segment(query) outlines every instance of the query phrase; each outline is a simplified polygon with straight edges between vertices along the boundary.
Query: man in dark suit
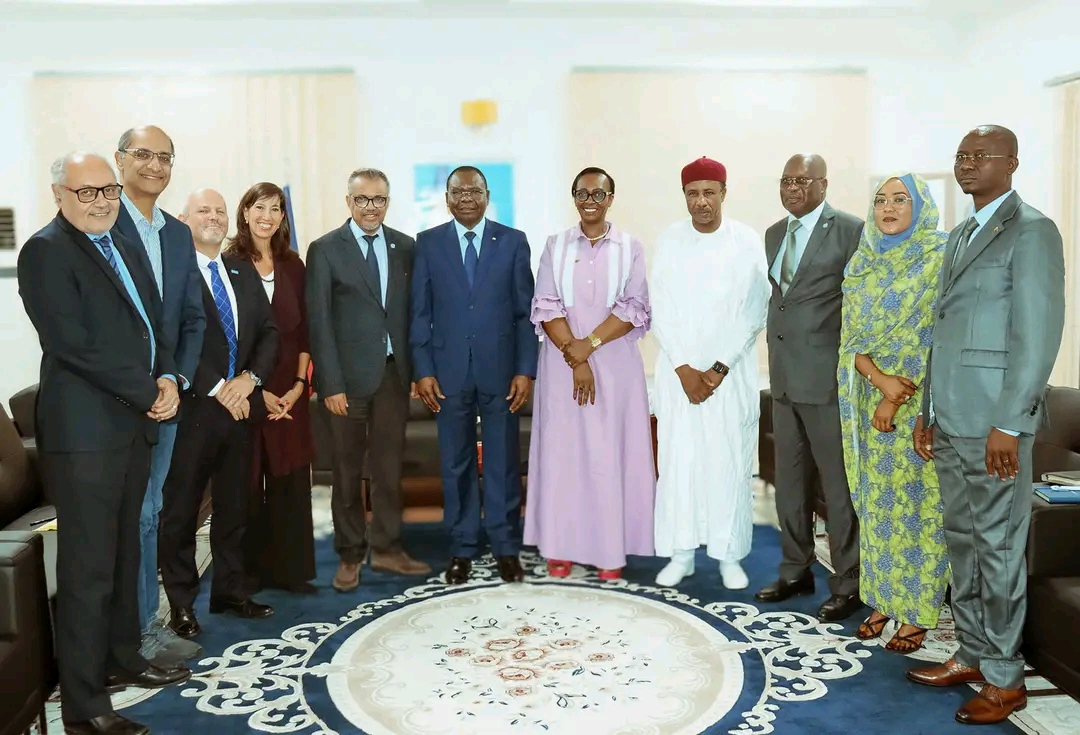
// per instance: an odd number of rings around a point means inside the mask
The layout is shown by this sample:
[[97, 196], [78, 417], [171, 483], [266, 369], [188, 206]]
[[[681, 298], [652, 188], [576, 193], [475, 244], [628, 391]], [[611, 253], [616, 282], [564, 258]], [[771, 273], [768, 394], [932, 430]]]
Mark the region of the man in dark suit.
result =
[[[524, 579], [519, 557], [521, 542], [521, 479], [518, 410], [529, 400], [537, 368], [538, 340], [529, 316], [535, 286], [526, 234], [484, 218], [489, 198], [486, 179], [480, 170], [467, 166], [458, 168], [448, 177], [446, 199], [453, 221], [418, 234], [412, 289], [412, 310], [409, 336], [419, 396], [437, 416], [444, 498], [444, 515], [451, 534], [451, 557], [445, 580], [452, 585], [468, 581], [472, 558], [478, 554], [481, 518], [502, 578], [512, 582]], [[478, 480], [477, 414], [482, 424], [484, 457], [483, 503]]]
[[137, 256], [138, 244], [130, 244], [114, 228], [122, 188], [105, 158], [76, 153], [53, 164], [53, 193], [60, 211], [51, 223], [30, 238], [18, 255], [18, 282], [24, 306], [39, 335], [43, 355], [36, 409], [37, 436], [45, 487], [58, 512], [56, 637], [65, 732], [70, 734], [103, 733], [122, 735], [148, 734], [150, 730], [113, 712], [108, 689], [123, 686], [158, 687], [187, 680], [191, 673], [181, 666], [168, 671], [150, 665], [139, 653], [137, 582], [139, 563], [139, 515], [148, 480], [151, 445], [157, 441], [159, 422], [173, 419], [179, 406], [175, 366], [161, 329], [161, 306], [151, 277]]
[[192, 232], [200, 275], [203, 304], [207, 319], [201, 356], [178, 432], [172, 465], [164, 487], [159, 556], [163, 583], [171, 607], [170, 626], [177, 635], [190, 639], [202, 631], [192, 608], [200, 587], [195, 555], [198, 510], [208, 482], [212, 483], [212, 514], [210, 536], [213, 571], [209, 605], [210, 613], [231, 613], [244, 618], [264, 618], [274, 613], [271, 607], [252, 601], [245, 588], [243, 536], [246, 528], [248, 491], [253, 450], [253, 424], [268, 417], [260, 389], [261, 377], [274, 369], [279, 337], [260, 277], [250, 262], [221, 254], [221, 243], [228, 229], [224, 197], [212, 190], [200, 190], [190, 196], [183, 215]]
[[767, 322], [767, 332], [776, 452], [776, 505], [782, 533], [782, 559], [778, 581], [756, 593], [758, 602], [780, 602], [796, 594], [811, 594], [815, 589], [810, 567], [815, 557], [813, 512], [814, 490], [810, 480], [816, 463], [825, 496], [833, 573], [829, 580], [831, 595], [819, 608], [818, 617], [825, 622], [846, 619], [862, 606], [858, 593], [858, 524], [849, 493], [844, 462], [837, 387], [843, 275], [847, 263], [857, 248], [864, 224], [859, 218], [833, 209], [825, 200], [827, 184], [826, 163], [819, 155], [796, 155], [787, 162], [780, 183], [781, 200], [789, 215], [769, 228], [764, 239], [772, 289]]
[[[121, 135], [114, 157], [124, 188], [116, 226], [129, 241], [142, 245], [163, 306], [161, 336], [174, 358], [182, 391], [189, 388], [199, 360], [205, 323], [199, 275], [190, 230], [182, 223], [158, 207], [156, 202], [170, 182], [175, 152], [172, 140], [159, 127], [132, 128]], [[150, 477], [140, 519], [141, 565], [139, 580], [140, 624], [142, 628], [142, 656], [165, 667], [201, 655], [202, 649], [198, 644], [179, 638], [157, 616], [159, 602], [157, 540], [164, 482], [168, 473], [176, 436], [177, 422], [164, 422], [159, 429], [159, 440], [152, 451]]]
[[937, 309], [922, 409], [913, 437], [915, 451], [926, 461], [934, 460], [941, 487], [944, 529], [952, 572], [952, 604], [959, 647], [946, 663], [908, 671], [909, 680], [938, 688], [981, 682], [980, 693], [960, 707], [954, 718], [965, 724], [990, 724], [1003, 721], [1027, 704], [1024, 663], [1020, 649], [1026, 609], [1026, 550], [1031, 514], [1032, 453], [1035, 433], [1047, 423], [1044, 393], [1060, 347], [1066, 311], [1064, 254], [1061, 234], [1053, 221], [1023, 202], [1012, 186], [1012, 176], [1019, 165], [1017, 139], [1011, 130], [989, 124], [970, 131], [961, 142], [955, 156], [954, 175], [963, 192], [972, 196], [975, 214], [951, 232], [939, 281]]
[[[390, 201], [388, 178], [376, 169], [357, 169], [349, 175], [346, 203], [352, 216], [345, 224], [311, 243], [307, 253], [307, 302], [310, 340], [316, 389], [330, 415], [333, 465], [332, 512], [339, 566], [332, 584], [339, 592], [349, 592], [359, 585], [361, 564], [370, 550], [372, 570], [410, 575], [427, 575], [432, 568], [408, 556], [400, 541], [402, 502], [400, 482], [409, 406], [411, 366], [408, 353], [408, 310], [414, 239], [383, 225]], [[362, 489], [365, 456], [370, 461], [372, 522], [368, 528]]]

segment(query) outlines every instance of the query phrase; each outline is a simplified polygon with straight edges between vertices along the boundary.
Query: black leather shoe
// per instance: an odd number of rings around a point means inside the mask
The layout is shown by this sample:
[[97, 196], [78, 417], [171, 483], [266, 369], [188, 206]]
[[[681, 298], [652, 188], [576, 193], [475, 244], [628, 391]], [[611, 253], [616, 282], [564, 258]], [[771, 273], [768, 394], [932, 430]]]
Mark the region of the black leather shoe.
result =
[[863, 604], [857, 595], [839, 595], [833, 594], [820, 606], [817, 616], [822, 622], [836, 622], [846, 619], [862, 608]]
[[113, 712], [87, 721], [68, 723], [63, 724], [65, 735], [149, 735], [151, 731], [147, 726], [129, 720]]
[[500, 575], [503, 580], [507, 582], [522, 582], [524, 579], [524, 573], [518, 556], [501, 556], [497, 558], [497, 564]]
[[193, 639], [201, 633], [201, 628], [191, 608], [172, 608], [170, 614], [170, 620], [169, 625], [173, 632], [180, 637], [186, 639]]
[[248, 598], [247, 599], [217, 600], [211, 599], [209, 603], [209, 613], [214, 614], [228, 613], [239, 617], [249, 619], [261, 619], [273, 615], [274, 611], [272, 607], [258, 603]]
[[780, 580], [758, 591], [755, 595], [755, 601], [771, 603], [782, 602], [793, 596], [813, 594], [815, 587], [813, 575], [808, 571], [794, 581]]
[[125, 672], [119, 672], [108, 675], [106, 679], [106, 686], [109, 691], [115, 691], [131, 687], [150, 689], [162, 688], [188, 680], [191, 676], [191, 671], [184, 667], [167, 670], [151, 665], [144, 671], [139, 673]]
[[468, 581], [471, 571], [471, 559], [460, 557], [452, 557], [449, 565], [445, 574], [446, 583], [453, 585], [463, 584]]

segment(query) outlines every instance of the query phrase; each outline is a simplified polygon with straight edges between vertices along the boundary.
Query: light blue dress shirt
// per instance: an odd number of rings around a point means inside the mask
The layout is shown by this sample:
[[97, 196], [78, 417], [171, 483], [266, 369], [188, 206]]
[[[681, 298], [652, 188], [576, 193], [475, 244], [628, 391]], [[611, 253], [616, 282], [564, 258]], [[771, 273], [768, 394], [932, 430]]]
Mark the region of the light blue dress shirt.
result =
[[122, 193], [121, 199], [135, 225], [148, 256], [160, 297], [163, 296], [163, 280], [162, 249], [160, 238], [160, 233], [165, 225], [164, 213], [155, 204], [152, 210], [152, 220], [148, 221], [142, 213], [126, 195]]
[[[119, 277], [126, 290], [129, 297], [136, 307], [147, 328], [149, 334], [151, 365], [151, 375], [156, 361], [156, 342], [153, 329], [140, 295], [135, 285], [129, 270], [120, 251], [110, 235], [111, 248], [119, 273]], [[104, 249], [98, 239], [103, 236], [89, 236], [100, 253], [108, 261]]]
[[[385, 309], [389, 272], [387, 242], [384, 229], [381, 225], [375, 234], [375, 238], [372, 243], [379, 269], [380, 285], [380, 297], [382, 305]], [[361, 250], [361, 255], [366, 260], [368, 253], [368, 243], [363, 236], [368, 234], [359, 227], [354, 220], [350, 220], [349, 225], [351, 231]], [[387, 355], [393, 355], [393, 347], [388, 333], [387, 338]]]
[[[810, 238], [819, 220], [825, 205], [824, 201], [815, 209], [799, 218], [789, 214], [788, 223], [796, 219], [800, 221], [801, 227], [794, 232], [795, 246], [795, 272], [797, 270]], [[782, 238], [780, 247], [770, 270], [770, 275], [776, 283], [780, 283], [781, 272], [783, 259], [787, 246], [787, 233]]]
[[470, 231], [476, 234], [473, 243], [479, 257], [483, 242], [486, 224], [486, 218], [480, 221], [477, 225], [470, 230], [456, 220], [453, 221], [457, 232], [461, 251], [462, 261], [464, 264], [465, 254], [468, 244], [465, 234]]

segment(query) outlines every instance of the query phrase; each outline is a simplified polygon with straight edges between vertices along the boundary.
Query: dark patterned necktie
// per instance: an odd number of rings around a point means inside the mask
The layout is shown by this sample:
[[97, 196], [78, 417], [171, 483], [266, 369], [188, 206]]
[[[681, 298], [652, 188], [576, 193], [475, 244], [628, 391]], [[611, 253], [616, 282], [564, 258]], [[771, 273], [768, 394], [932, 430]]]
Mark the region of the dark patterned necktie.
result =
[[475, 246], [474, 241], [476, 237], [476, 233], [470, 231], [465, 233], [465, 237], [467, 241], [467, 245], [464, 258], [464, 264], [470, 288], [473, 286], [478, 259], [478, 253]]

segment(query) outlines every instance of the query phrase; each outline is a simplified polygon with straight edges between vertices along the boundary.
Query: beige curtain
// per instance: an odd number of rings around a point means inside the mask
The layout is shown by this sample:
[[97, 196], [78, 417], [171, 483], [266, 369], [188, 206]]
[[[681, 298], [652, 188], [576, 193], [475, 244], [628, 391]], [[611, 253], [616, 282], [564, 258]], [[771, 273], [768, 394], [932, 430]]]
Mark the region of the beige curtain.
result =
[[310, 241], [341, 223], [348, 215], [344, 202], [347, 173], [359, 163], [358, 88], [353, 73], [321, 73], [189, 76], [45, 75], [33, 79], [31, 101], [34, 129], [36, 193], [33, 229], [42, 225], [56, 213], [49, 188], [49, 168], [54, 158], [73, 150], [90, 150], [111, 157], [123, 130], [144, 124], [158, 125], [175, 140], [176, 160], [171, 183], [158, 204], [167, 211], [178, 214], [192, 189], [207, 187], [221, 191], [231, 212], [230, 233], [235, 232], [235, 211], [241, 195], [253, 184], [263, 180], [290, 187], [296, 234], [302, 254]]
[[[627, 71], [575, 71], [571, 77], [568, 169], [574, 173], [588, 165], [602, 166], [616, 178], [617, 192], [610, 218], [643, 240], [648, 255], [660, 231], [673, 222], [688, 216], [680, 189], [680, 168], [702, 155], [723, 161], [728, 170], [728, 192], [724, 208], [725, 215], [746, 223], [763, 235], [766, 228], [785, 214], [779, 202], [779, 180], [786, 160], [794, 153], [811, 151], [823, 154], [828, 164], [828, 198], [832, 206], [864, 217], [866, 212], [869, 147], [868, 83], [865, 74], [837, 72]], [[648, 374], [652, 374], [656, 348], [650, 334], [641, 343]], [[768, 374], [764, 332], [757, 345], [762, 378]], [[564, 220], [574, 222], [575, 214], [568, 196]]]
[[1080, 200], [1080, 116], [1080, 80], [1059, 87], [1056, 91], [1056, 101], [1061, 150], [1056, 159], [1059, 198], [1057, 223], [1063, 237], [1066, 274], [1066, 314], [1064, 335], [1051, 379], [1053, 385], [1080, 386], [1080, 320], [1077, 313], [1080, 308], [1080, 290], [1076, 270], [1080, 262], [1080, 212], [1077, 207]]

